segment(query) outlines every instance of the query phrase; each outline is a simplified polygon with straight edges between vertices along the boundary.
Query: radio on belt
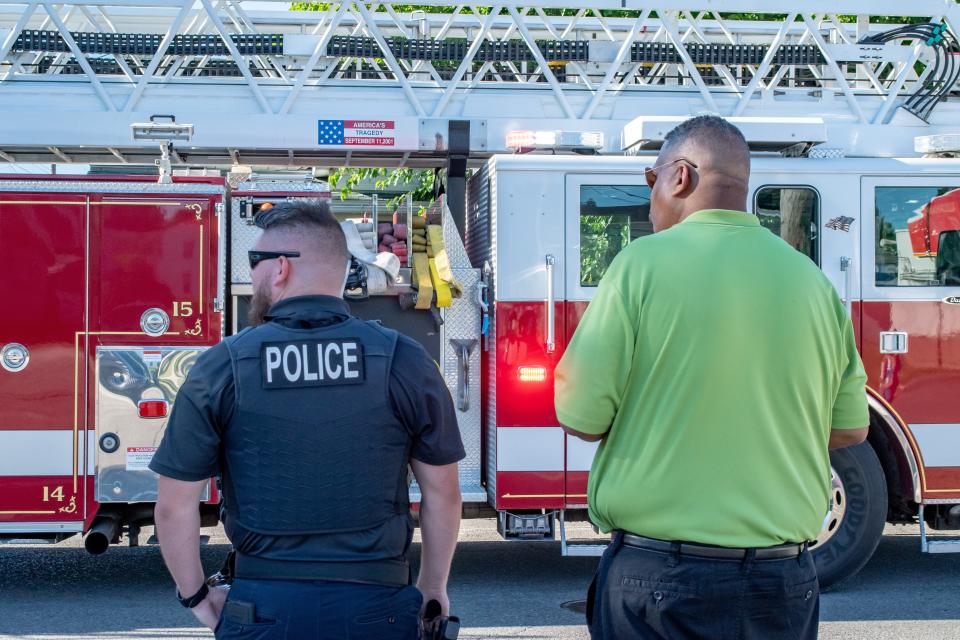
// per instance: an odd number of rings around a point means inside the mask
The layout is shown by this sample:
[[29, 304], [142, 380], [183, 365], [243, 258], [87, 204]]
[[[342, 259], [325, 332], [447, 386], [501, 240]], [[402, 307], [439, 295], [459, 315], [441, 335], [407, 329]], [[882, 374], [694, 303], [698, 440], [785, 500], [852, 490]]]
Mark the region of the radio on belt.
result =
[[358, 340], [310, 340], [291, 342], [263, 343], [261, 357], [263, 375], [262, 380], [264, 388], [290, 388], [358, 384], [364, 381], [364, 364], [362, 347]]

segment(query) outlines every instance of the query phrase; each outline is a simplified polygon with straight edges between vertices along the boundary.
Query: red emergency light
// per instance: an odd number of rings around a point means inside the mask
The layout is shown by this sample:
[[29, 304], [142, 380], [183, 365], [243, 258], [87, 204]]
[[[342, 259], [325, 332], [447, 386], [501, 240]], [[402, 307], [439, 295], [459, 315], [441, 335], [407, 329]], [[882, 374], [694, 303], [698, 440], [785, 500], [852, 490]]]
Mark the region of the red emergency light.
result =
[[143, 400], [138, 403], [139, 416], [142, 418], [161, 418], [166, 417], [168, 404], [165, 400]]

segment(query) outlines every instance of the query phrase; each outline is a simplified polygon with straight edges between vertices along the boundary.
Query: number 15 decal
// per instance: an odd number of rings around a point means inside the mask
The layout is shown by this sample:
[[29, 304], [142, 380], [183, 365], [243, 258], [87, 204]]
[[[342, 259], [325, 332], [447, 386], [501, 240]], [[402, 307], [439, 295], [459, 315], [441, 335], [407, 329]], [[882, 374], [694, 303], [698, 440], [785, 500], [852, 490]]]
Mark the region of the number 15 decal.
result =
[[173, 302], [173, 317], [189, 317], [193, 315], [193, 303], [190, 301]]

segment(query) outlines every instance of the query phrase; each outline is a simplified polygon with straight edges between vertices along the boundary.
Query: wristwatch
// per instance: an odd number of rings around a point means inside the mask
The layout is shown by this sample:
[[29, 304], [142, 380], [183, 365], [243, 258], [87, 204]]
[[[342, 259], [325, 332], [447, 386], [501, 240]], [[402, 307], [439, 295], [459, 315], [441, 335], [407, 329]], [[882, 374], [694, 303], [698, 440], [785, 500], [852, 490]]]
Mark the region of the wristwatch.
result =
[[194, 608], [204, 600], [209, 592], [209, 588], [205, 581], [193, 596], [186, 598], [182, 597], [178, 589], [176, 592], [177, 598], [183, 607], [190, 609]]

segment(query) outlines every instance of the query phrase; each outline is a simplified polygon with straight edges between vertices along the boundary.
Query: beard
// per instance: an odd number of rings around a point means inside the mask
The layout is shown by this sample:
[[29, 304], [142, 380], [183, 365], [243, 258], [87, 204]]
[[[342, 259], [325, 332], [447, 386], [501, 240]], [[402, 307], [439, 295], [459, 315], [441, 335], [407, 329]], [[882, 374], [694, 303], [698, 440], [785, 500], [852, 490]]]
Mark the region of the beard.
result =
[[265, 322], [265, 316], [273, 303], [270, 296], [270, 292], [266, 282], [263, 282], [254, 290], [248, 311], [248, 321], [251, 326], [259, 326]]

